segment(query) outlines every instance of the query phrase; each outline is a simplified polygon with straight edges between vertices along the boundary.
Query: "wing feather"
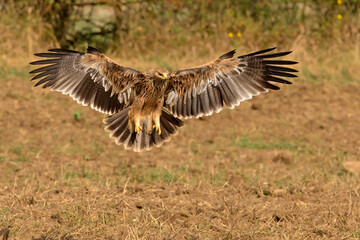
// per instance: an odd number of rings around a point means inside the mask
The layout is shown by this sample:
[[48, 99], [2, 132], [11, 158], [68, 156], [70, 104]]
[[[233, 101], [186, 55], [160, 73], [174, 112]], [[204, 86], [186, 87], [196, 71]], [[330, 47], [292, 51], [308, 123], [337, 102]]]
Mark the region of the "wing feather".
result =
[[37, 74], [30, 80], [37, 80], [36, 86], [42, 85], [43, 88], [51, 87], [51, 91], [57, 91], [70, 96], [79, 103], [86, 106], [88, 105], [92, 108], [103, 113], [112, 114], [124, 108], [129, 102], [132, 95], [133, 88], [137, 82], [141, 81], [144, 77], [142, 73], [130, 68], [127, 68], [117, 64], [103, 54], [98, 50], [89, 46], [86, 53], [63, 49], [51, 49], [46, 53], [34, 53], [35, 56], [47, 58], [47, 59], [35, 61], [30, 63], [32, 65], [47, 65], [38, 68], [31, 71], [30, 74]]
[[294, 74], [298, 70], [283, 66], [296, 64], [298, 62], [286, 60], [277, 60], [276, 58], [285, 56], [291, 53], [290, 51], [275, 53], [268, 53], [276, 48], [269, 48], [263, 50], [240, 56], [234, 57], [234, 50], [223, 55], [216, 60], [207, 64], [195, 68], [182, 70], [171, 73], [168, 82], [165, 105], [175, 116], [184, 118], [205, 116], [210, 115], [214, 112], [218, 112], [222, 110], [224, 104], [230, 108], [237, 106], [243, 101], [250, 99], [254, 96], [267, 92], [269, 89], [276, 90], [281, 89], [272, 83], [291, 84], [291, 82], [282, 78], [283, 77], [291, 78], [298, 77]]

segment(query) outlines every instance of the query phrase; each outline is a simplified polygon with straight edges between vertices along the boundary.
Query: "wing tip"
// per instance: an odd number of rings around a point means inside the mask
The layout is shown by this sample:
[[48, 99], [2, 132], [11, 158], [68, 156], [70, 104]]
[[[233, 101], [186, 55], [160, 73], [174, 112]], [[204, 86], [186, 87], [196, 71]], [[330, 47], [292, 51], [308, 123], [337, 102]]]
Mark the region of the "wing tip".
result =
[[226, 59], [231, 58], [235, 55], [236, 51], [236, 49], [234, 49], [220, 56], [219, 59]]
[[96, 55], [102, 55], [102, 52], [99, 50], [93, 47], [89, 46], [87, 48], [87, 53], [93, 54]]
[[278, 48], [277, 47], [277, 46], [273, 47], [263, 50], [266, 51], [272, 51]]
[[56, 48], [52, 48], [54, 49], [48, 49], [49, 52], [65, 53], [80, 53], [80, 52], [72, 50], [66, 49]]
[[238, 56], [238, 59], [245, 57], [247, 57], [263, 54], [274, 50], [278, 47], [271, 47], [273, 48], [269, 48], [254, 52], [253, 52], [249, 54]]

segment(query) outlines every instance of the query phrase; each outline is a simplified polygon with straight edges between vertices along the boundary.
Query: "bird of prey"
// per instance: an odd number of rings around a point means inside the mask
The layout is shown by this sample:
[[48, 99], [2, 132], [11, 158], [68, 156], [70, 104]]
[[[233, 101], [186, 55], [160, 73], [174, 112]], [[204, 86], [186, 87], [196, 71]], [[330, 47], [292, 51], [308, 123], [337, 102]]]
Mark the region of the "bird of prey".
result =
[[281, 89], [272, 83], [292, 84], [287, 80], [280, 77], [294, 78], [296, 70], [285, 66], [294, 64], [298, 62], [273, 59], [287, 55], [292, 51], [273, 53], [268, 53], [276, 48], [271, 48], [235, 57], [235, 50], [226, 53], [214, 61], [197, 67], [176, 71], [171, 73], [165, 68], [156, 68], [146, 72], [141, 72], [118, 64], [93, 47], [88, 47], [86, 53], [71, 50], [59, 49], [51, 49], [44, 53], [36, 53], [35, 56], [47, 58], [42, 60], [31, 62], [32, 65], [46, 65], [29, 72], [36, 75], [31, 80], [38, 80], [35, 86], [43, 84], [43, 88], [50, 87], [52, 91], [57, 91], [70, 96], [79, 103], [109, 115], [104, 119], [105, 127], [117, 144], [123, 144], [125, 148], [138, 152], [145, 149], [149, 150], [154, 146], [160, 147], [163, 142], [169, 141], [171, 136], [177, 133], [177, 129], [185, 124], [181, 119], [196, 118], [213, 114], [221, 111], [225, 105], [231, 109], [243, 102], [270, 89], [275, 90]]

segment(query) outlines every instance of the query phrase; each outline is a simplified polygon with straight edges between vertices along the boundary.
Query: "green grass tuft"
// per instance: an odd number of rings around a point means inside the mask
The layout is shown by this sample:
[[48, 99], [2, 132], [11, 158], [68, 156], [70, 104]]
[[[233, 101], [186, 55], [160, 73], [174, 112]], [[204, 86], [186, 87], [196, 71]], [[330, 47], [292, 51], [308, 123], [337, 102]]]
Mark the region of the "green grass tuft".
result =
[[76, 110], [73, 114], [73, 116], [76, 121], [80, 121], [82, 113], [82, 111], [80, 110]]

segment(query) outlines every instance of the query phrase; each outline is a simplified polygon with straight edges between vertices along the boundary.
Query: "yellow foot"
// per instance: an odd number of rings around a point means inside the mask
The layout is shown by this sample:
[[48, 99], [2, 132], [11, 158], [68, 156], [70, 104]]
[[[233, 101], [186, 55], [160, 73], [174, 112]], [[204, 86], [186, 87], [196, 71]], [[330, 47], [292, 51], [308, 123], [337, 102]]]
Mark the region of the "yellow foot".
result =
[[135, 125], [135, 131], [138, 135], [139, 134], [141, 133], [139, 132], [143, 130], [141, 126], [139, 125]]

